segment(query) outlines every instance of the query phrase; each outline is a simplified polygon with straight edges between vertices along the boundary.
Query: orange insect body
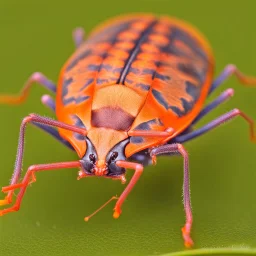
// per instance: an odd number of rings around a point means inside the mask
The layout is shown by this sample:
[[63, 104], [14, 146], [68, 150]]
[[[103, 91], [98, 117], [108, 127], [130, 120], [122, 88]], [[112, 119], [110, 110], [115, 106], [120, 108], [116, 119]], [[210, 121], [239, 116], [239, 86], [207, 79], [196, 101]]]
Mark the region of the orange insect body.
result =
[[[63, 67], [58, 84], [56, 112], [59, 120], [69, 124], [75, 125], [78, 117], [88, 131], [88, 136], [103, 159], [114, 145], [128, 137], [127, 131], [140, 130], [142, 125], [148, 130], [163, 131], [171, 126], [175, 131], [169, 139], [180, 133], [190, 124], [201, 109], [210, 87], [213, 74], [213, 57], [209, 46], [205, 39], [193, 28], [187, 24], [177, 20], [166, 17], [157, 18], [151, 15], [134, 15], [113, 20], [95, 30], [83, 44], [76, 51]], [[137, 152], [163, 143], [164, 138], [137, 138], [131, 138], [125, 149], [125, 157], [130, 157]], [[71, 143], [81, 158], [86, 153], [86, 142], [77, 139], [70, 131], [60, 130], [60, 134]]]
[[[243, 74], [233, 65], [228, 65], [220, 75], [213, 81], [214, 60], [212, 52], [206, 40], [195, 28], [174, 18], [137, 14], [113, 19], [95, 29], [85, 41], [82, 28], [74, 31], [74, 39], [77, 49], [62, 68], [57, 86], [41, 73], [36, 72], [28, 80], [20, 96], [0, 95], [0, 103], [17, 104], [24, 101], [33, 82], [39, 83], [57, 95], [55, 101], [48, 95], [42, 96], [42, 102], [56, 113], [57, 121], [35, 114], [31, 114], [23, 119], [20, 130], [19, 143], [14, 172], [9, 186], [1, 188], [8, 195], [0, 202], [0, 206], [12, 203], [15, 188], [20, 190], [13, 206], [0, 210], [0, 216], [10, 212], [19, 210], [22, 199], [28, 185], [36, 180], [35, 172], [67, 168], [79, 168], [78, 179], [90, 176], [101, 176], [126, 182], [125, 173], [127, 169], [134, 169], [134, 175], [124, 190], [120, 197], [112, 197], [106, 204], [84, 219], [87, 221], [110, 201], [117, 199], [113, 215], [114, 219], [120, 217], [122, 205], [143, 172], [144, 166], [156, 163], [156, 156], [162, 154], [167, 155], [180, 154], [184, 160], [184, 174], [183, 191], [186, 220], [182, 233], [186, 248], [194, 245], [191, 238], [192, 216], [190, 200], [189, 169], [189, 156], [182, 144], [206, 132], [239, 115], [249, 123], [251, 130], [251, 139], [256, 141], [254, 122], [239, 109], [235, 109], [221, 116], [197, 130], [193, 130], [195, 123], [234, 94], [233, 89], [228, 89], [207, 106], [203, 107], [206, 97], [233, 73], [243, 84], [256, 86], [256, 79]], [[77, 161], [35, 165], [30, 166], [22, 181], [20, 181], [24, 148], [25, 130], [27, 123], [32, 123], [53, 136], [62, 143], [76, 151], [80, 159]]]

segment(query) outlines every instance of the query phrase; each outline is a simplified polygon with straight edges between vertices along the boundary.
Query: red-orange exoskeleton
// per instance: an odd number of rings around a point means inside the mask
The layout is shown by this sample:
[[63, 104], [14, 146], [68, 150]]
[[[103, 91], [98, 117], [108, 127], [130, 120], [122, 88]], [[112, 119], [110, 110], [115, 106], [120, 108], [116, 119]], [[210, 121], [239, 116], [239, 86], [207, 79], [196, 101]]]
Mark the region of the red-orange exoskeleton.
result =
[[[205, 100], [223, 81], [233, 74], [245, 85], [256, 85], [256, 79], [244, 75], [233, 65], [228, 65], [214, 81], [214, 60], [212, 52], [206, 40], [196, 29], [180, 20], [163, 16], [159, 17], [149, 14], [134, 14], [113, 19], [95, 29], [85, 41], [82, 28], [75, 30], [73, 36], [77, 49], [62, 68], [57, 86], [40, 73], [35, 73], [29, 78], [20, 96], [4, 95], [0, 97], [0, 103], [19, 104], [25, 100], [31, 86], [34, 82], [40, 83], [56, 95], [55, 101], [48, 95], [42, 96], [42, 102], [56, 113], [57, 121], [34, 114], [30, 114], [22, 120], [15, 169], [9, 186], [3, 187], [2, 191], [7, 193], [6, 198], [0, 201], [0, 205], [11, 204], [15, 188], [20, 190], [13, 206], [0, 210], [0, 215], [18, 210], [25, 192], [29, 183], [35, 181], [35, 172], [40, 171], [67, 168], [79, 168], [78, 179], [90, 176], [101, 176], [116, 179], [120, 179], [122, 183], [126, 182], [125, 175], [126, 169], [132, 169], [136, 172], [120, 197], [113, 197], [117, 202], [114, 209], [114, 218], [119, 217], [123, 203], [141, 175], [145, 166], [156, 162], [156, 156], [160, 154], [170, 155], [179, 154], [184, 158], [184, 205], [186, 216], [186, 223], [182, 230], [185, 246], [190, 247], [193, 243], [191, 237], [192, 215], [190, 202], [189, 173], [189, 159], [183, 143], [200, 135], [239, 115], [249, 123], [251, 130], [251, 136], [255, 141], [254, 122], [237, 108], [221, 116], [199, 129], [193, 129], [194, 125], [204, 116], [233, 95], [233, 89], [228, 89], [208, 105], [204, 107]], [[20, 181], [24, 146], [25, 127], [29, 122], [52, 135], [62, 143], [76, 151], [80, 159], [79, 161], [34, 165], [29, 167], [24, 177]]]

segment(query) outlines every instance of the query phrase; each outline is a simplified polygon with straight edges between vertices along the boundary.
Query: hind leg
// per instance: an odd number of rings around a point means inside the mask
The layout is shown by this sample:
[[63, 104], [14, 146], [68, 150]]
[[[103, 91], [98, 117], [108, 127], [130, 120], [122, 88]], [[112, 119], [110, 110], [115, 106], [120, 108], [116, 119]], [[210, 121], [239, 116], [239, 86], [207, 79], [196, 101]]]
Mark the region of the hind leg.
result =
[[[215, 79], [209, 91], [209, 95], [217, 88], [222, 84], [223, 84], [226, 79], [233, 75], [235, 75], [242, 84], [246, 86], [252, 87], [256, 87], [256, 77], [250, 77], [245, 75], [239, 71], [235, 65], [231, 64], [228, 64], [224, 69], [220, 75]], [[225, 91], [215, 100], [211, 103], [206, 106], [199, 114], [193, 122], [192, 125], [193, 125], [198, 122], [201, 118], [229, 99], [234, 95], [234, 90], [230, 88]]]
[[182, 231], [184, 242], [186, 247], [192, 247], [193, 243], [193, 240], [192, 240], [190, 235], [192, 226], [192, 221], [193, 221], [191, 205], [190, 192], [190, 177], [189, 170], [189, 157], [187, 152], [183, 145], [174, 143], [176, 144], [173, 144], [163, 145], [152, 149], [150, 155], [154, 160], [152, 160], [156, 162], [156, 158], [157, 155], [170, 154], [179, 154], [183, 157], [184, 163], [183, 172], [184, 170], [183, 183], [183, 196], [184, 208], [186, 216], [186, 221], [185, 225], [182, 229]]
[[23, 103], [25, 101], [29, 94], [31, 86], [35, 83], [38, 83], [42, 85], [47, 89], [54, 93], [56, 92], [56, 88], [55, 84], [46, 77], [46, 76], [39, 72], [34, 72], [29, 78], [25, 84], [19, 95], [0, 95], [0, 103], [14, 105]]
[[212, 102], [205, 107], [203, 109], [194, 120], [192, 123], [192, 125], [194, 125], [198, 122], [206, 115], [217, 107], [225, 102], [231, 98], [234, 94], [234, 90], [230, 88], [225, 91], [218, 97]]
[[246, 86], [251, 87], [255, 87], [256, 85], [256, 77], [251, 77], [243, 74], [235, 65], [231, 64], [230, 64], [226, 66], [220, 75], [216, 78], [212, 84], [211, 89], [210, 87], [209, 94], [210, 94], [217, 88], [228, 78], [233, 75], [235, 75], [238, 79], [240, 83]]
[[181, 136], [177, 136], [174, 140], [174, 142], [179, 143], [183, 143], [193, 139], [204, 134], [205, 133], [212, 130], [217, 127], [226, 122], [233, 119], [237, 116], [240, 116], [249, 124], [250, 128], [250, 136], [252, 141], [256, 143], [256, 135], [255, 124], [253, 120], [244, 113], [238, 109], [234, 109], [229, 112], [221, 116], [202, 127], [190, 133]]

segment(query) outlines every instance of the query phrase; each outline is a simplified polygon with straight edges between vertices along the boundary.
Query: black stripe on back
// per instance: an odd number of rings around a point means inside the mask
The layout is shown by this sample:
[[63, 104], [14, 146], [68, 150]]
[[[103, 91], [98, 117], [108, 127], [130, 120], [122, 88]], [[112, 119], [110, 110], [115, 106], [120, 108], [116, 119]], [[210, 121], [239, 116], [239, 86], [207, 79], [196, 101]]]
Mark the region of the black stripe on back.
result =
[[154, 20], [141, 34], [141, 35], [135, 44], [134, 48], [131, 50], [130, 55], [125, 64], [119, 78], [117, 83], [120, 84], [124, 84], [126, 76], [127, 76], [130, 66], [131, 68], [132, 63], [136, 57], [140, 49], [140, 46], [145, 40], [151, 32], [153, 28], [156, 24], [158, 21], [159, 20]]

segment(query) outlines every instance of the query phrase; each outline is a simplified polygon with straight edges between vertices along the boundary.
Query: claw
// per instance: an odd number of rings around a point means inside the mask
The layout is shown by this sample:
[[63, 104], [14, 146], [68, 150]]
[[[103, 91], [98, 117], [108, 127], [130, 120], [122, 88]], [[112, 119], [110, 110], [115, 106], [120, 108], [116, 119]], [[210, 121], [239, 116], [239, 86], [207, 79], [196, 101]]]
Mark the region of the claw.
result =
[[157, 159], [155, 155], [152, 155], [151, 160], [152, 158], [152, 164], [155, 165], [157, 164]]
[[80, 170], [78, 173], [77, 181], [78, 180], [79, 180], [83, 178], [87, 177], [87, 176], [84, 171]]
[[190, 236], [190, 232], [186, 227], [186, 226], [182, 228], [182, 232], [184, 241], [184, 244], [186, 248], [191, 248], [194, 244], [194, 243], [191, 237]]
[[11, 199], [7, 196], [4, 198], [6, 199], [0, 200], [0, 206], [2, 206], [7, 205], [11, 203]]
[[121, 175], [120, 179], [122, 184], [125, 184], [126, 182], [126, 180], [125, 175]]
[[120, 210], [122, 209], [114, 208], [113, 218], [115, 218], [116, 219], [120, 217], [122, 211]]

